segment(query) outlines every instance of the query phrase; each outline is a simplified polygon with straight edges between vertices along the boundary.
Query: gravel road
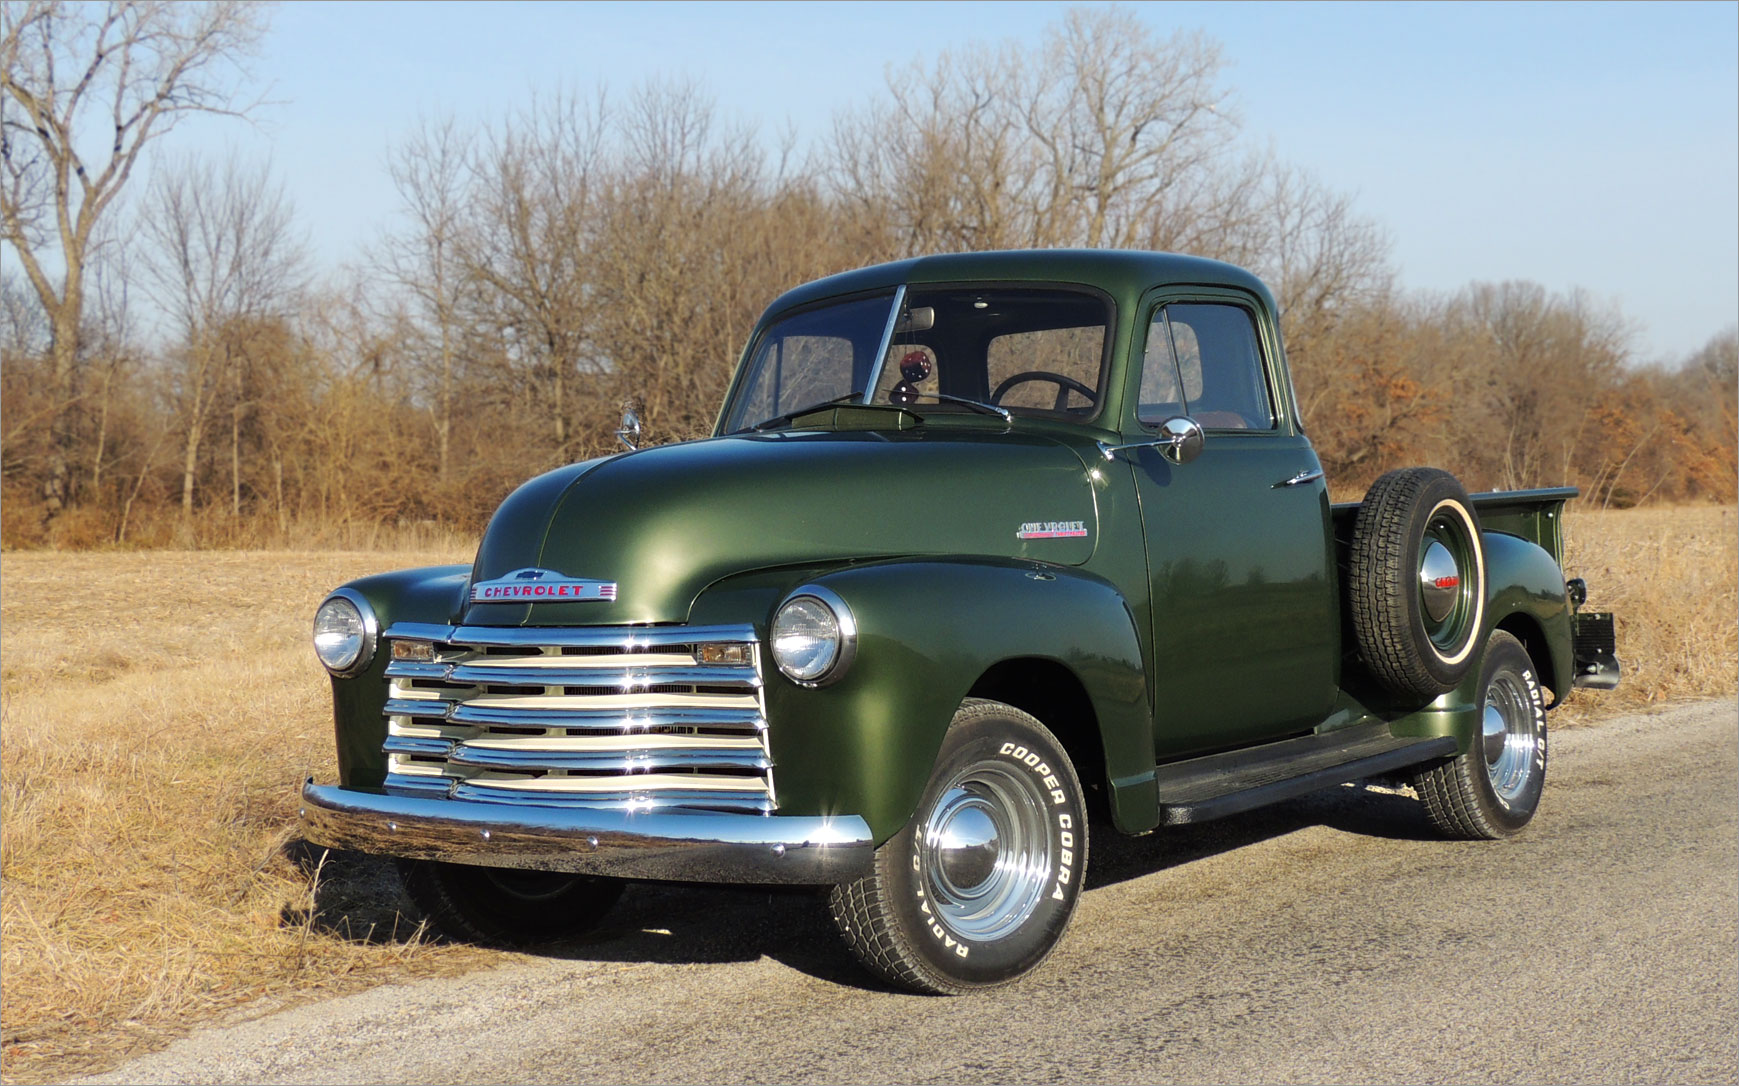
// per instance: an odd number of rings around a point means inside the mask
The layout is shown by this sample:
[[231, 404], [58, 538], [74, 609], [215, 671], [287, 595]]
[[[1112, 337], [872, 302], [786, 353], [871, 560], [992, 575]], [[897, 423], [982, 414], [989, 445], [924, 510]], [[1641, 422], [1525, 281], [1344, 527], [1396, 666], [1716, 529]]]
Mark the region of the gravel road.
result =
[[504, 956], [503, 968], [459, 978], [387, 987], [197, 1034], [91, 1082], [864, 1082], [887, 1081], [1733, 1082], [1739, 1075], [1739, 725], [1739, 704], [1728, 698], [1557, 734], [1543, 811], [1521, 838], [1490, 844], [1436, 840], [1410, 796], [1352, 785], [1224, 822], [1132, 840], [1095, 839], [1090, 880], [1070, 935], [1043, 971], [1012, 989], [955, 1000], [883, 991], [859, 972], [834, 936], [820, 900], [808, 894], [632, 887], [599, 937], [540, 957]]

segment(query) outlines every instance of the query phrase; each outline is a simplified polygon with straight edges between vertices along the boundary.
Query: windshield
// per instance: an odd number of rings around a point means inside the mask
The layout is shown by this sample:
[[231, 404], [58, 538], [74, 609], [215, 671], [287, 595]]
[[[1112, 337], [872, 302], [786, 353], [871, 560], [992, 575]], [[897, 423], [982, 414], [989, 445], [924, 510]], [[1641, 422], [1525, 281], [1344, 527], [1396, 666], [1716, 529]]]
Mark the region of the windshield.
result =
[[[895, 293], [856, 298], [803, 310], [773, 322], [758, 340], [723, 426], [726, 433], [781, 420], [808, 407], [839, 401], [901, 406], [924, 405], [924, 414], [970, 412], [975, 404], [1004, 408], [1010, 413], [1086, 419], [1098, 412], [1111, 316], [1109, 303], [1099, 295], [1066, 287], [915, 287], [899, 292], [900, 313], [889, 329]], [[873, 380], [873, 395], [863, 395]]]
[[749, 427], [807, 406], [845, 397], [866, 387], [871, 368], [886, 335], [894, 293], [890, 293], [820, 306], [778, 320], [765, 331], [747, 364], [746, 373], [723, 426], [726, 433]]

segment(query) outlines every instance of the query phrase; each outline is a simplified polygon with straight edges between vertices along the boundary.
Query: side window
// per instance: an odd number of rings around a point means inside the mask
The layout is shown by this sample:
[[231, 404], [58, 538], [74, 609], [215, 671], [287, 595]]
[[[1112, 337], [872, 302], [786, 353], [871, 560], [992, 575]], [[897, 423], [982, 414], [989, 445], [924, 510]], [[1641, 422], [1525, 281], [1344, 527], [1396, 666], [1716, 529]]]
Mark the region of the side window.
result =
[[1154, 424], [1173, 414], [1188, 413], [1207, 429], [1273, 430], [1276, 421], [1265, 380], [1254, 317], [1246, 308], [1228, 303], [1173, 303], [1156, 312], [1148, 334], [1138, 415], [1140, 422]]
[[1155, 425], [1170, 417], [1185, 413], [1185, 399], [1182, 381], [1173, 351], [1164, 308], [1156, 310], [1149, 328], [1144, 354], [1137, 420], [1145, 424]]

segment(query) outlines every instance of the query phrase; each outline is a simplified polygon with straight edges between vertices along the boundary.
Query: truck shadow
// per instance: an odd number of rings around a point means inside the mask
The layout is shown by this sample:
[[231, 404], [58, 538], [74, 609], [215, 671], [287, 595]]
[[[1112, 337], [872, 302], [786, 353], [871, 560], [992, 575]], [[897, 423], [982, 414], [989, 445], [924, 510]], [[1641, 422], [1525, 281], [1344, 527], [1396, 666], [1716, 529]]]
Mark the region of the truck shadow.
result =
[[[866, 990], [890, 990], [862, 969], [842, 943], [829, 916], [825, 892], [809, 889], [632, 883], [599, 929], [583, 937], [534, 948], [530, 953], [555, 960], [682, 965], [743, 963], [766, 957], [814, 978]], [[1086, 892], [1176, 868], [1195, 861], [1319, 825], [1362, 836], [1412, 840], [1436, 838], [1416, 800], [1359, 786], [1344, 786], [1232, 818], [1196, 826], [1173, 827], [1141, 838], [1124, 837], [1105, 825], [1094, 836]], [[285, 851], [307, 873], [320, 869], [312, 915], [285, 910], [285, 923], [306, 924], [327, 937], [366, 943], [402, 943], [429, 936], [400, 884], [391, 860], [351, 853], [329, 852], [296, 840]]]
[[1421, 804], [1411, 797], [1360, 782], [1324, 790], [1225, 819], [1193, 825], [1164, 827], [1145, 837], [1125, 837], [1108, 826], [1095, 828], [1087, 884], [1088, 890], [1126, 881], [1313, 827], [1320, 826], [1360, 836], [1412, 841], [1440, 840], [1443, 836], [1429, 824]]
[[401, 945], [434, 938], [418, 911], [405, 895], [394, 861], [381, 857], [325, 848], [294, 838], [284, 845], [283, 853], [313, 886], [312, 909], [286, 905], [280, 912], [280, 925], [291, 928], [305, 927], [321, 935], [347, 942], [375, 945]]

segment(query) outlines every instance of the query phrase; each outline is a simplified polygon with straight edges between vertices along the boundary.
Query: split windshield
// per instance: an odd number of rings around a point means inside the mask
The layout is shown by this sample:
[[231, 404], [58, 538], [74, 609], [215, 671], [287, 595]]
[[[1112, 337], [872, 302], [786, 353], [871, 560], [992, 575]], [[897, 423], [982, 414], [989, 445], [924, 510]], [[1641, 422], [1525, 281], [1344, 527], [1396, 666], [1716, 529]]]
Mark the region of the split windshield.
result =
[[1083, 290], [1053, 287], [920, 287], [834, 302], [798, 311], [769, 325], [755, 345], [722, 429], [728, 433], [778, 422], [809, 407], [834, 402], [921, 407], [923, 414], [984, 413], [980, 404], [1018, 414], [1085, 419], [1097, 414], [1111, 317], [1109, 302]]

